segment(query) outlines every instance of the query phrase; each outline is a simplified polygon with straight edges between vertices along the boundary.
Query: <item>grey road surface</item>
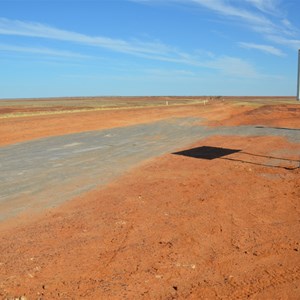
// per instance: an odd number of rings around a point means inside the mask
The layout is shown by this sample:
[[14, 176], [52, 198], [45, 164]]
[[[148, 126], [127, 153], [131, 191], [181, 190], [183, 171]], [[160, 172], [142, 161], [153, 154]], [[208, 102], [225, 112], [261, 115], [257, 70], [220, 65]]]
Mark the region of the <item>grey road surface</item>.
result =
[[202, 120], [195, 118], [173, 118], [148, 124], [143, 124], [119, 128], [79, 133], [40, 139], [16, 144], [0, 148], [0, 221], [16, 215], [28, 209], [38, 209], [55, 206], [79, 194], [92, 189], [111, 180], [137, 164], [147, 159], [167, 153], [171, 153], [192, 143], [212, 135], [253, 135], [260, 136], [267, 135], [284, 136], [293, 142], [300, 143], [300, 134], [299, 130], [280, 128], [267, 128], [260, 126], [221, 127], [213, 128], [197, 125]]

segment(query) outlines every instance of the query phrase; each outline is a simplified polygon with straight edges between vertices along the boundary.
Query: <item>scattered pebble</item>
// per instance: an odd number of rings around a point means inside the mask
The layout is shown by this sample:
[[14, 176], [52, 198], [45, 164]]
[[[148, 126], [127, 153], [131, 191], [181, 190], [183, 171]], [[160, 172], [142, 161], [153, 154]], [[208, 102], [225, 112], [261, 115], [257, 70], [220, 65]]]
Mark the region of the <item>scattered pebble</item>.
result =
[[196, 269], [196, 265], [194, 264], [186, 264], [176, 263], [175, 266], [178, 267], [182, 267], [187, 268]]
[[122, 220], [120, 221], [118, 221], [114, 224], [119, 225], [126, 225], [127, 222]]

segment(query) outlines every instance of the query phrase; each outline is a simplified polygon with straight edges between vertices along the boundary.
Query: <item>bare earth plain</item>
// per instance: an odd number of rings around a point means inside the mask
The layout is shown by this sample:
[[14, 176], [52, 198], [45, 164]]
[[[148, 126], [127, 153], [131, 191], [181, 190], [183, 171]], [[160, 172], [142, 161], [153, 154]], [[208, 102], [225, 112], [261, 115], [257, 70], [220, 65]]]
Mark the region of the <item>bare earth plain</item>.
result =
[[4, 299], [58, 299], [300, 299], [300, 104], [293, 98], [241, 97], [170, 97], [102, 98], [83, 98], [7, 100], [0, 101], [0, 296]]

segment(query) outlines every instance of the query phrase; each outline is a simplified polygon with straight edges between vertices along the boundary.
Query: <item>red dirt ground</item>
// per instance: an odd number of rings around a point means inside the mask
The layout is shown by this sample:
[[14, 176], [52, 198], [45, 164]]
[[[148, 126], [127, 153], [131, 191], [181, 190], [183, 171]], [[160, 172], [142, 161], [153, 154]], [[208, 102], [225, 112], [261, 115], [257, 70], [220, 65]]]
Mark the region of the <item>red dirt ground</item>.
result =
[[[87, 112], [46, 115], [30, 117], [0, 118], [0, 145], [6, 145], [18, 142], [44, 137], [68, 134], [73, 133], [93, 130], [97, 130], [132, 125], [142, 123], [147, 123], [171, 117], [190, 116], [206, 116], [210, 117], [217, 116], [222, 119], [226, 119], [230, 117], [231, 111], [233, 108], [227, 109], [229, 105], [224, 103], [213, 103], [205, 106], [201, 105], [175, 106], [151, 108], [145, 108], [97, 111], [91, 112]], [[234, 108], [235, 113], [240, 113], [254, 109], [250, 107], [239, 107]]]
[[[0, 295], [3, 299], [24, 295], [29, 299], [267, 299], [300, 299], [300, 243], [299, 239], [300, 221], [300, 176], [299, 161], [300, 145], [291, 143], [281, 137], [256, 137], [214, 136], [198, 142], [188, 148], [206, 146], [239, 149], [243, 151], [219, 159], [207, 160], [169, 154], [145, 162], [105, 187], [87, 193], [59, 207], [35, 216], [25, 214], [0, 225]], [[207, 118], [207, 123], [213, 125], [257, 124], [266, 126], [300, 128], [299, 105], [280, 105], [258, 108], [247, 106], [242, 107], [224, 103], [217, 103], [207, 107], [172, 107], [161, 109], [152, 109], [74, 114], [44, 117], [6, 119], [0, 120], [10, 132], [0, 138], [3, 145], [29, 139], [73, 132], [113, 127], [152, 121], [173, 116], [201, 116]]]

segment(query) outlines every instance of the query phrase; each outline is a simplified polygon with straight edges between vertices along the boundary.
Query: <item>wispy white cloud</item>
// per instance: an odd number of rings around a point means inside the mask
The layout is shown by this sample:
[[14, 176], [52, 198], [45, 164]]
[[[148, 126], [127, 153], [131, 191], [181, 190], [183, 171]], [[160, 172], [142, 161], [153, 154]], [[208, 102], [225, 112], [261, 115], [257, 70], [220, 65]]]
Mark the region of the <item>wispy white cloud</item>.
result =
[[0, 44], [0, 51], [11, 52], [15, 52], [31, 54], [38, 54], [42, 55], [59, 57], [70, 58], [90, 58], [90, 56], [85, 55], [69, 51], [52, 49], [48, 48], [40, 47], [23, 47], [12, 45], [4, 44]]
[[128, 41], [99, 36], [91, 36], [75, 32], [64, 30], [39, 23], [19, 21], [20, 20], [12, 20], [4, 18], [0, 18], [0, 34], [5, 35], [14, 35], [58, 40], [100, 47], [120, 52], [129, 53], [150, 54], [165, 53], [170, 51], [170, 48], [158, 42], [143, 42], [136, 40]]
[[241, 42], [237, 44], [240, 45], [238, 46], [248, 49], [253, 49], [257, 50], [270, 54], [278, 56], [285, 56], [285, 54], [279, 49], [275, 47], [268, 45], [264, 45], [252, 43]]
[[256, 25], [265, 25], [272, 26], [273, 24], [266, 18], [262, 15], [259, 15], [254, 13], [235, 4], [236, 5], [229, 4], [229, 2], [225, 2], [224, 0], [188, 0], [194, 3], [205, 7], [218, 13], [226, 16], [233, 17], [241, 19], [245, 22], [245, 21]]
[[206, 62], [206, 66], [217, 70], [224, 74], [236, 77], [258, 78], [265, 77], [262, 73], [257, 70], [252, 64], [242, 59], [234, 57], [227, 56], [224, 56], [217, 58], [214, 60]]
[[[239, 24], [243, 24], [249, 27], [253, 30], [257, 32], [261, 33], [265, 35], [272, 34], [293, 34], [292, 29], [291, 23], [285, 17], [284, 22], [280, 16], [276, 15], [275, 17], [276, 12], [280, 11], [279, 5], [279, 1], [271, 0], [247, 0], [246, 2], [250, 3], [252, 7], [248, 7], [245, 5], [245, 1], [236, 1], [228, 0], [230, 1], [220, 0], [185, 0], [194, 3], [211, 10], [217, 13], [232, 19], [237, 19], [239, 22]], [[270, 13], [274, 14], [271, 18], [266, 13]], [[254, 6], [257, 10], [253, 9]]]
[[[113, 51], [125, 53], [149, 59], [187, 65], [204, 68], [209, 68], [217, 70], [223, 73], [228, 72], [231, 74], [238, 72], [233, 72], [234, 66], [237, 65], [237, 69], [244, 70], [244, 76], [248, 77], [249, 75], [254, 76], [259, 74], [254, 71], [254, 67], [250, 68], [250, 64], [246, 62], [242, 63], [244, 67], [240, 68], [242, 61], [237, 58], [218, 58], [211, 54], [208, 56], [198, 51], [193, 54], [184, 52], [177, 49], [158, 42], [146, 42], [135, 40], [128, 41], [97, 36], [95, 37], [71, 31], [64, 30], [39, 23], [27, 22], [0, 18], [0, 34], [5, 35], [12, 35], [23, 36], [47, 39], [52, 39], [71, 43], [75, 43], [108, 49]], [[78, 56], [77, 54], [65, 51], [58, 51], [45, 48], [20, 47], [8, 45], [0, 45], [0, 50], [34, 53], [62, 56]], [[243, 76], [243, 72], [241, 70], [238, 75]], [[229, 63], [227, 67], [227, 62]]]
[[[173, 47], [169, 46], [157, 41], [142, 41], [135, 39], [127, 40], [115, 39], [99, 36], [91, 36], [76, 32], [64, 30], [47, 25], [39, 23], [19, 21], [20, 20], [12, 20], [4, 18], [0, 18], [0, 35], [12, 35], [29, 37], [55, 40], [63, 42], [73, 43], [93, 47], [103, 48], [117, 52], [129, 54], [144, 58], [162, 61], [187, 64], [192, 65], [198, 65], [197, 58], [193, 55], [182, 52]], [[20, 51], [26, 49], [17, 49]], [[44, 50], [45, 52], [49, 50]]]
[[161, 69], [155, 68], [157, 69], [145, 69], [144, 72], [149, 75], [157, 76], [174, 77], [172, 76], [181, 77], [197, 77], [198, 75], [194, 72], [188, 70], [176, 69]]
[[281, 15], [281, 13], [279, 9], [278, 10], [279, 1], [277, 0], [245, 0], [249, 3], [255, 7], [262, 12], [274, 15]]
[[[44, 39], [51, 39], [67, 43], [74, 43], [82, 45], [103, 48], [118, 52], [124, 53], [148, 59], [173, 63], [187, 65], [199, 68], [208, 69], [212, 69], [231, 76], [246, 77], [252, 77], [261, 78], [261, 72], [257, 71], [254, 65], [247, 61], [236, 57], [226, 56], [217, 56], [210, 52], [202, 51], [201, 50], [190, 53], [184, 52], [175, 48], [156, 41], [152, 42], [146, 42], [133, 39], [129, 40], [114, 39], [100, 36], [91, 36], [75, 32], [52, 27], [44, 24], [0, 18], [0, 35], [13, 35]], [[55, 50], [46, 48], [21, 47], [1, 44], [0, 51], [9, 51], [35, 53], [55, 56], [76, 57], [81, 57], [81, 55], [72, 52]], [[210, 0], [216, 3], [220, 1], [217, 0]], [[198, 2], [203, 0], [194, 0]]]
[[264, 31], [273, 31], [277, 26], [266, 17], [262, 14], [246, 8], [244, 4], [246, 0], [242, 1], [224, 0], [163, 0], [131, 0], [135, 2], [146, 3], [156, 3], [175, 2], [187, 5], [196, 5], [210, 10], [220, 15], [228, 17], [234, 19], [239, 19], [245, 24], [251, 25], [255, 30]]
[[298, 39], [293, 39], [280, 36], [273, 35], [269, 35], [268, 38], [270, 40], [278, 44], [280, 44], [284, 46], [288, 46], [290, 48], [294, 48], [292, 49], [296, 50], [300, 49], [300, 38]]
[[[289, 19], [283, 16], [281, 5], [282, 0], [245, 0], [260, 11], [256, 11], [248, 8], [242, 4], [242, 1], [239, 2], [231, 0], [226, 1], [224, 0], [185, 0], [187, 1], [191, 1], [214, 11], [227, 17], [238, 19], [239, 24], [244, 24], [248, 26], [253, 30], [262, 34], [265, 39], [280, 45], [286, 46], [293, 49], [298, 49], [300, 46], [300, 30], [294, 26]], [[265, 47], [263, 44], [263, 47], [256, 47], [256, 49], [269, 52], [275, 55], [282, 56], [282, 51], [275, 47], [271, 48], [269, 46]]]
[[245, 0], [241, 1], [231, 0], [131, 0], [131, 1], [143, 3], [164, 3], [169, 2], [180, 3], [183, 5], [195, 5], [210, 10], [216, 14], [226, 18], [231, 21], [237, 21], [239, 26], [243, 25], [260, 34], [267, 40], [271, 40], [276, 43], [279, 41], [279, 44], [294, 48], [295, 48], [295, 44], [298, 45], [296, 36], [299, 36], [299, 30], [293, 25], [289, 19], [285, 17], [281, 7], [282, 0]]

